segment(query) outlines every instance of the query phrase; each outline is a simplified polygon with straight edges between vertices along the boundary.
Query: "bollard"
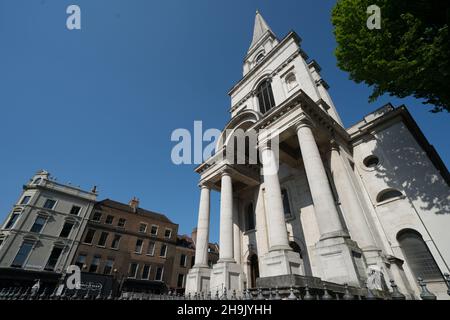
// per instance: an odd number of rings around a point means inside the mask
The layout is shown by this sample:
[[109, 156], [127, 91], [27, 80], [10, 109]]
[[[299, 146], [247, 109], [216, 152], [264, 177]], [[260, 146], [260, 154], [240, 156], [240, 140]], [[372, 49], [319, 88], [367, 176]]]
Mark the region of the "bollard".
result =
[[345, 293], [343, 297], [344, 300], [354, 300], [354, 296], [350, 293], [348, 286], [348, 285], [346, 282], [344, 285], [345, 289]]
[[390, 280], [391, 286], [393, 290], [392, 294], [391, 295], [392, 300], [406, 300], [405, 294], [404, 296], [399, 290], [398, 287], [395, 282], [394, 280]]
[[327, 287], [327, 286], [324, 282], [323, 287], [324, 293], [322, 297], [322, 300], [327, 300], [325, 301], [332, 300], [333, 300], [333, 298], [329, 293]]
[[418, 280], [419, 286], [421, 287], [421, 291], [420, 296], [422, 300], [437, 300], [437, 297], [427, 289], [427, 287], [425, 283], [421, 277], [419, 277]]

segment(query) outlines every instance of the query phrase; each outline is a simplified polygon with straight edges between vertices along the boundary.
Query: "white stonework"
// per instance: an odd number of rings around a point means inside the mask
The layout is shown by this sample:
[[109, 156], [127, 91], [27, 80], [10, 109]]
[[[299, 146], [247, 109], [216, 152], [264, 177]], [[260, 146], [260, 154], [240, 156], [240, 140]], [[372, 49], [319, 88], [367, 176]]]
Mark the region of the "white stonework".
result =
[[[329, 85], [321, 78], [319, 65], [314, 60], [310, 61], [300, 45], [301, 40], [294, 31], [282, 39], [277, 38], [261, 15], [257, 12], [252, 43], [244, 61], [243, 78], [230, 90], [232, 119], [224, 129], [224, 137], [217, 144], [215, 155], [197, 168], [201, 183], [221, 193], [220, 262], [211, 269], [202, 269], [203, 274], [210, 274], [210, 286], [208, 290], [198, 280], [201, 264], [189, 273], [187, 292], [224, 289], [233, 290], [256, 286], [255, 279], [294, 274], [317, 277], [335, 283], [365, 287], [369, 269], [380, 270], [385, 282], [393, 279], [408, 299], [418, 299], [420, 292], [416, 277], [424, 277], [430, 289], [441, 299], [449, 299], [442, 275], [449, 272], [450, 256], [450, 204], [449, 172], [433, 148], [429, 145], [405, 107], [394, 108], [388, 105], [372, 113], [350, 128], [344, 127], [328, 91]], [[231, 138], [226, 132], [239, 129], [257, 132], [261, 164], [235, 164], [222, 157]], [[276, 175], [267, 174], [269, 166], [265, 160], [274, 151], [267, 145], [269, 129], [279, 132], [279, 169]], [[199, 229], [205, 229], [206, 198], [202, 190], [199, 223]], [[196, 250], [204, 250], [209, 239], [202, 237], [204, 245], [198, 244]]]

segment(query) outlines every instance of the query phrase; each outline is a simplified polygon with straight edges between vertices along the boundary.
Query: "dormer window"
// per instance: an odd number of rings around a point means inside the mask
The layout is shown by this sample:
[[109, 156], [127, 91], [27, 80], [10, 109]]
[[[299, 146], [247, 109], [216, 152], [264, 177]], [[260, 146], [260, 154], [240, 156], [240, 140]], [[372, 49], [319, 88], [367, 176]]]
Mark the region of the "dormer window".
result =
[[256, 90], [256, 94], [258, 99], [259, 107], [261, 113], [264, 114], [274, 107], [275, 107], [275, 103], [270, 79], [266, 79], [260, 84]]

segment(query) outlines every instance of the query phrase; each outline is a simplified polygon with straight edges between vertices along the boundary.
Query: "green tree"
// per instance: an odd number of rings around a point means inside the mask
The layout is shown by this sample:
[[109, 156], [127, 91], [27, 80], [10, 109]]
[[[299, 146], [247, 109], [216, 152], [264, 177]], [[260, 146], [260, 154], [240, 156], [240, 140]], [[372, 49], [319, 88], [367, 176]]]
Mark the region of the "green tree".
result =
[[[431, 112], [450, 111], [450, 39], [449, 34], [450, 0], [339, 0], [332, 11], [332, 21], [338, 46], [335, 52], [338, 62], [338, 66], [343, 70], [349, 72], [350, 78], [358, 83], [363, 82], [372, 87], [373, 91], [369, 99], [372, 102], [385, 93], [402, 98], [409, 96], [413, 96], [419, 99], [424, 99], [424, 104], [430, 104], [435, 105]], [[367, 26], [367, 21], [370, 16], [367, 12], [367, 8], [373, 4], [378, 6], [381, 10], [381, 28], [370, 30]]]

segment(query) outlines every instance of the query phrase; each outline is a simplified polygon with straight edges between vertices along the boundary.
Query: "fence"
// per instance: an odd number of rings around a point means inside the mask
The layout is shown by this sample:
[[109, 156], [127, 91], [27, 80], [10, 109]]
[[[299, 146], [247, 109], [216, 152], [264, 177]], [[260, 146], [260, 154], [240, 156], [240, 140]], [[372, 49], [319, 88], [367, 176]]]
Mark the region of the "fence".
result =
[[[316, 288], [312, 289], [307, 286], [301, 287], [279, 288], [260, 288], [245, 290], [242, 292], [231, 291], [231, 295], [225, 287], [223, 291], [216, 290], [216, 292], [204, 292], [192, 294], [178, 294], [170, 292], [166, 294], [129, 293], [123, 294], [119, 297], [114, 297], [112, 291], [107, 296], [94, 292], [78, 290], [72, 290], [64, 289], [60, 295], [57, 294], [57, 287], [52, 292], [48, 288], [33, 291], [32, 288], [3, 288], [0, 292], [0, 300], [135, 300], [201, 300], [205, 301], [210, 300], [244, 300], [248, 301], [253, 300], [329, 300], [406, 300], [406, 296], [400, 291], [393, 280], [390, 284], [392, 290], [388, 295], [377, 292], [373, 292], [369, 289], [361, 290], [361, 294], [353, 294], [347, 285], [343, 285], [343, 290], [331, 290], [325, 283], [321, 289]], [[436, 295], [429, 291], [427, 286], [421, 278], [418, 278], [418, 283], [421, 289], [420, 298], [423, 300], [437, 300]], [[447, 273], [445, 276], [448, 289], [447, 293], [450, 297], [450, 277]]]

